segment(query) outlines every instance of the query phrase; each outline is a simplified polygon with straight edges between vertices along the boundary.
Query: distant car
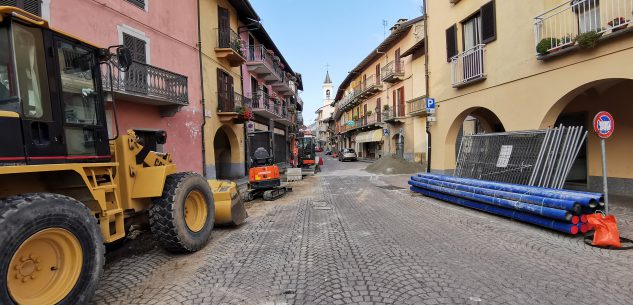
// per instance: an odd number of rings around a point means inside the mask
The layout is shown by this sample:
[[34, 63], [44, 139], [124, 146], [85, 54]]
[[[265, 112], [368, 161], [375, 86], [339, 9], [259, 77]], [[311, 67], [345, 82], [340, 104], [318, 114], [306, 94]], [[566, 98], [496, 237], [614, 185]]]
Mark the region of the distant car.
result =
[[323, 149], [320, 147], [316, 147], [315, 150], [315, 152], [323, 152]]
[[357, 155], [354, 149], [349, 148], [345, 148], [341, 150], [338, 156], [338, 160], [342, 162], [349, 160], [352, 161], [357, 161]]

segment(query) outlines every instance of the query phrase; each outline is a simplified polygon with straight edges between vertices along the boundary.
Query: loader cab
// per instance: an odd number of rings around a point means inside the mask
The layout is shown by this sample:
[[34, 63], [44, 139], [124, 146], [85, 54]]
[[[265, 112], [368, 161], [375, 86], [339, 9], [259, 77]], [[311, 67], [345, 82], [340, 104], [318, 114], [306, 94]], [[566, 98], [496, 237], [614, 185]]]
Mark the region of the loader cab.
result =
[[0, 165], [23, 164], [39, 164], [89, 162], [105, 162], [111, 160], [101, 83], [101, 71], [98, 59], [99, 49], [76, 39], [68, 37], [42, 26], [0, 12], [0, 133]]

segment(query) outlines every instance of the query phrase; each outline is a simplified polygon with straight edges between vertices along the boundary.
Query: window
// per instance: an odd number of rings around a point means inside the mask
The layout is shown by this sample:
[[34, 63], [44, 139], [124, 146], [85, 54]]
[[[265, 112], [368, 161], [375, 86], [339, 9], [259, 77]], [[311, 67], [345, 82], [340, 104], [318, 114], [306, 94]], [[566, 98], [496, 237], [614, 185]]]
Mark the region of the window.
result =
[[0, 0], [0, 6], [14, 6], [24, 10], [32, 14], [36, 15], [41, 16], [41, 0]]
[[91, 156], [96, 155], [95, 126], [100, 124], [98, 117], [99, 110], [102, 106], [100, 102], [95, 83], [96, 63], [94, 53], [89, 49], [63, 41], [57, 41], [57, 49], [61, 80], [62, 98], [65, 125], [64, 132], [68, 155], [83, 156]]
[[69, 43], [60, 41], [57, 45], [62, 87], [62, 100], [64, 104], [64, 115], [66, 123], [86, 125], [96, 125], [99, 123], [97, 117], [97, 107], [98, 95], [95, 89], [94, 68], [96, 64], [94, 54], [85, 48], [73, 45]]
[[466, 21], [462, 24], [463, 28], [463, 40], [464, 48], [463, 46], [464, 51], [469, 50], [478, 45], [481, 44], [481, 19], [478, 13], [477, 15], [473, 17]]
[[574, 0], [572, 3], [572, 9], [578, 15], [579, 32], [584, 33], [592, 31], [601, 31], [601, 22], [599, 0], [590, 0], [584, 1]]
[[25, 117], [33, 119], [46, 120], [52, 120], [50, 106], [50, 98], [47, 78], [45, 57], [43, 43], [43, 38], [41, 30], [34, 28], [30, 28], [15, 24], [13, 34], [16, 64], [16, 70], [23, 113]]
[[15, 106], [16, 106], [18, 101], [17, 97], [17, 93], [15, 89], [15, 84], [13, 72], [13, 67], [11, 59], [11, 53], [9, 47], [9, 35], [7, 27], [0, 27], [0, 50], [6, 50], [0, 53], [0, 110], [18, 111]]
[[122, 33], [123, 41], [123, 45], [130, 50], [132, 57], [133, 63], [125, 74], [126, 76], [125, 83], [127, 91], [135, 92], [143, 94], [147, 94], [149, 90], [148, 83], [148, 68], [145, 64], [147, 63], [147, 51], [146, 41], [126, 33]]
[[123, 32], [123, 45], [131, 51], [133, 60], [139, 62], [143, 63], [147, 63], [146, 42], [142, 39]]
[[326, 99], [328, 99], [329, 101], [331, 92], [328, 88], [328, 90], [326, 90]]
[[128, 2], [142, 9], [146, 9], [146, 5], [145, 0], [125, 0]]

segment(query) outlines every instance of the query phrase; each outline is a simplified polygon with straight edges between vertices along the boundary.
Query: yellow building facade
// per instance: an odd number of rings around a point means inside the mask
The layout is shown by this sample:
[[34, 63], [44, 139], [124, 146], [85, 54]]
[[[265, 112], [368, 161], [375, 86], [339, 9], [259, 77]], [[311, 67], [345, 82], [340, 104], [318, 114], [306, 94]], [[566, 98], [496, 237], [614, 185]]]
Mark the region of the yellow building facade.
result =
[[[240, 93], [242, 89], [242, 84], [240, 72], [245, 59], [239, 60], [239, 52], [231, 48], [231, 33], [238, 33], [238, 11], [226, 0], [199, 0], [200, 7], [199, 12], [200, 16], [201, 54], [205, 120], [204, 127], [204, 141], [205, 173], [208, 178], [234, 178], [244, 176], [245, 168], [245, 157], [244, 153], [245, 145], [243, 124], [233, 124], [234, 115], [225, 116], [221, 115], [221, 91]], [[225, 20], [228, 11], [228, 24]], [[221, 13], [223, 20], [219, 21]], [[226, 88], [219, 88], [219, 86], [226, 86]], [[227, 25], [229, 30], [224, 30]], [[225, 38], [227, 31], [229, 36]], [[227, 39], [229, 44], [225, 45]]]
[[360, 157], [372, 159], [392, 154], [399, 154], [408, 160], [424, 163], [426, 158], [426, 127], [424, 103], [425, 94], [424, 77], [424, 38], [423, 17], [410, 20], [400, 20], [393, 27], [389, 36], [350, 72], [348, 76], [340, 85], [335, 98], [336, 107], [334, 117], [336, 124], [337, 148], [354, 148]]
[[629, 0], [539, 0], [527, 1], [453, 0], [449, 1], [427, 1], [429, 44], [428, 56], [430, 77], [429, 96], [436, 98], [437, 104], [436, 122], [430, 124], [432, 153], [431, 169], [436, 172], [451, 173], [455, 166], [456, 141], [465, 121], [477, 120], [475, 131], [513, 131], [545, 128], [557, 125], [583, 126], [590, 131], [585, 147], [581, 152], [568, 180], [591, 190], [601, 190], [601, 164], [599, 139], [593, 131], [592, 120], [597, 111], [606, 110], [613, 114], [615, 121], [615, 132], [607, 142], [609, 188], [615, 193], [630, 195], [633, 184], [633, 164], [629, 157], [633, 147], [633, 104], [630, 100], [633, 95], [633, 71], [631, 61], [633, 54], [633, 28], [628, 26], [632, 19], [633, 2]]

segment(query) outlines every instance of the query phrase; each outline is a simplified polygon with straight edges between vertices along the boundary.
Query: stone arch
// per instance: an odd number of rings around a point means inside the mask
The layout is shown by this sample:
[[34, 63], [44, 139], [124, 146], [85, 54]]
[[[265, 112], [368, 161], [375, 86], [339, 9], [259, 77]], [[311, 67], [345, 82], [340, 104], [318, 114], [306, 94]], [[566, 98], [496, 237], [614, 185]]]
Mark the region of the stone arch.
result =
[[229, 126], [223, 125], [216, 131], [213, 142], [214, 152], [215, 169], [216, 179], [230, 179], [242, 176], [242, 170], [240, 161], [239, 144], [237, 136]]
[[592, 120], [596, 113], [603, 110], [608, 111], [614, 116], [615, 124], [615, 131], [613, 135], [606, 143], [608, 162], [609, 190], [614, 193], [631, 196], [633, 187], [633, 170], [630, 166], [630, 151], [633, 151], [633, 122], [630, 118], [633, 117], [633, 104], [629, 101], [633, 95], [633, 79], [625, 78], [606, 78], [582, 84], [566, 92], [547, 110], [540, 123], [541, 129], [562, 124], [569, 126], [583, 126], [588, 132], [587, 139], [576, 160], [567, 180], [568, 184], [578, 187], [582, 187], [594, 191], [600, 191], [602, 186], [601, 177], [601, 164], [600, 141], [593, 131]]
[[505, 127], [497, 115], [486, 107], [472, 107], [463, 111], [458, 115], [456, 116], [447, 132], [443, 149], [443, 153], [445, 154], [445, 161], [448, 169], [454, 168], [455, 164], [458, 147], [458, 138], [460, 138], [460, 133], [464, 133], [464, 123], [468, 117], [476, 120], [480, 129], [475, 128], [474, 132], [500, 132], [505, 131]]

